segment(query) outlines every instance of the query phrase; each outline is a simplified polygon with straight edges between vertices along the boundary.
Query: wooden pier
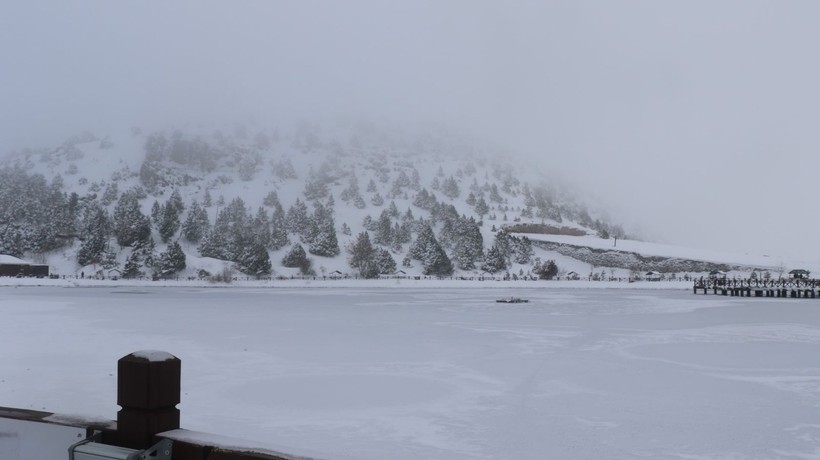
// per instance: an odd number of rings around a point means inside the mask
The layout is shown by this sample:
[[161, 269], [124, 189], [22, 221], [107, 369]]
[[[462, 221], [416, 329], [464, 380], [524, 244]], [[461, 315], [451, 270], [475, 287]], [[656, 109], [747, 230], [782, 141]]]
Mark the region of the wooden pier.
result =
[[772, 280], [705, 278], [695, 279], [693, 288], [695, 295], [701, 291], [705, 294], [713, 293], [715, 295], [747, 297], [806, 298], [820, 298], [820, 279], [780, 279]]

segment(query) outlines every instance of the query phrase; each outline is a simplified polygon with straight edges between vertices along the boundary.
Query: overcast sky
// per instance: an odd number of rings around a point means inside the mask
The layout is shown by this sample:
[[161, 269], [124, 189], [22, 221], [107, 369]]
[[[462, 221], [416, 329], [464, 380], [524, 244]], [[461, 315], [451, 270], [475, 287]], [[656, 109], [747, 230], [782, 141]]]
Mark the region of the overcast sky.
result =
[[0, 2], [0, 147], [5, 150], [26, 145], [44, 145], [88, 128], [97, 133], [138, 124], [208, 120], [219, 122], [343, 114], [395, 120], [430, 120], [453, 124], [497, 139], [545, 168], [560, 171], [609, 206], [628, 228], [636, 226], [668, 242], [746, 252], [797, 255], [820, 260], [820, 212], [812, 204], [818, 193], [820, 130], [820, 64], [817, 47], [820, 42], [820, 1], [495, 1], [174, 1], [42, 1]]

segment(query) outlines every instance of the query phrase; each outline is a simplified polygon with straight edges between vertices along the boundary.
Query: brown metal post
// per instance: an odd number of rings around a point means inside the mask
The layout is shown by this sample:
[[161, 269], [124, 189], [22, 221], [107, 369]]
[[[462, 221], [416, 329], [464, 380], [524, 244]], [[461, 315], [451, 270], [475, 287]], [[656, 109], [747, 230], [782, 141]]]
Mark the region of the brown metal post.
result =
[[168, 353], [159, 351], [138, 351], [130, 354], [118, 360], [118, 383], [117, 402], [122, 408], [117, 415], [117, 443], [125, 448], [144, 449], [151, 446], [155, 434], [179, 428], [180, 422], [180, 411], [175, 407], [180, 401], [181, 373], [181, 361], [176, 357]]

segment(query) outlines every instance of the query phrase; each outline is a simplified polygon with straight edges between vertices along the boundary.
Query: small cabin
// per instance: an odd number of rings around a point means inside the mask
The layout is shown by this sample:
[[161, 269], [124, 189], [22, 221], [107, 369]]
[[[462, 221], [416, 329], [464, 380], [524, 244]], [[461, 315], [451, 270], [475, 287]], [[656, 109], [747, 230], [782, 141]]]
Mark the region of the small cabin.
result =
[[567, 273], [566, 278], [569, 280], [578, 280], [580, 279], [580, 275], [576, 272], [574, 271], [570, 271], [572, 272]]
[[662, 277], [662, 275], [658, 272], [650, 271], [645, 274], [645, 280], [648, 281], [660, 281]]
[[718, 270], [714, 270], [709, 273], [709, 278], [712, 279], [726, 279], [727, 275], [726, 272], [725, 272]]
[[789, 272], [789, 278], [794, 279], [808, 279], [810, 274], [811, 273], [807, 270], [803, 269], [794, 269]]
[[407, 274], [404, 270], [399, 270], [395, 272], [390, 274], [380, 274], [379, 277], [381, 279], [402, 279], [407, 278]]

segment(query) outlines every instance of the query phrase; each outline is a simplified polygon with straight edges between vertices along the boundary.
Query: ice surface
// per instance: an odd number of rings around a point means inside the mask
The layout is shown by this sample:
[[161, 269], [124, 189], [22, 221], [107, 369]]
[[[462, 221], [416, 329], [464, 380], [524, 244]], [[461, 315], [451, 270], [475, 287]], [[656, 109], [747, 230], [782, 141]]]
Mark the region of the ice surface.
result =
[[[694, 295], [689, 291], [549, 289], [538, 283], [530, 288], [329, 287], [212, 289], [193, 287], [0, 288], [0, 315], [5, 326], [0, 342], [0, 405], [109, 418], [116, 418], [116, 360], [138, 349], [164, 349], [183, 360], [182, 428], [277, 446], [276, 450], [311, 451], [327, 458], [376, 459], [615, 459], [818, 458], [820, 425], [820, 305], [817, 300], [745, 298]], [[527, 304], [498, 304], [494, 300], [512, 295], [530, 299]]]

